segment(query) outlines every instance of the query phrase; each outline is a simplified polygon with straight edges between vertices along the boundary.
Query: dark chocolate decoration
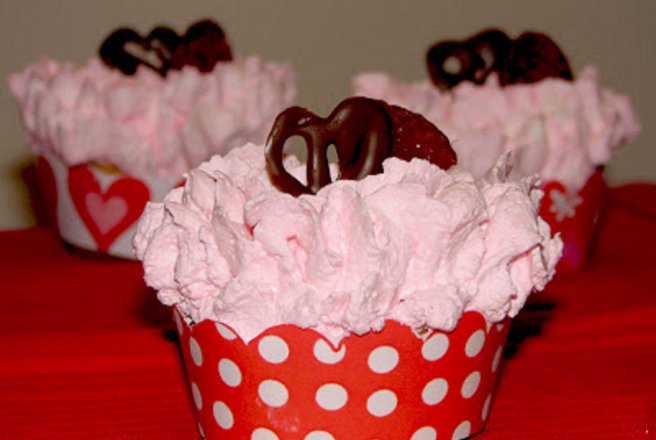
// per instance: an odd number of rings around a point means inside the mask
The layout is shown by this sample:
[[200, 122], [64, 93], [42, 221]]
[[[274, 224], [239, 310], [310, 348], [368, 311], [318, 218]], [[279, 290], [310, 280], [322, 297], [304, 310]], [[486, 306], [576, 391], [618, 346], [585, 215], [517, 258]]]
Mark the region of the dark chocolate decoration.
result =
[[[492, 71], [498, 73], [501, 85], [536, 82], [549, 77], [553, 77], [572, 80], [573, 76], [567, 59], [557, 45], [546, 35], [527, 31], [515, 40], [510, 39], [503, 31], [496, 29], [488, 29], [462, 41], [450, 40], [434, 44], [427, 53], [427, 63], [431, 80], [441, 90], [451, 89], [463, 81], [469, 81], [478, 84], [483, 84]], [[457, 69], [453, 71], [449, 64], [456, 64]]]
[[188, 65], [194, 66], [200, 71], [204, 73], [212, 71], [217, 61], [232, 61], [232, 54], [223, 30], [215, 21], [207, 19], [192, 24], [182, 36], [178, 35], [175, 31], [167, 27], [161, 26], [154, 28], [147, 37], [143, 37], [133, 29], [127, 28], [118, 29], [110, 34], [101, 45], [99, 52], [100, 57], [107, 66], [119, 69], [124, 75], [134, 75], [141, 64], [164, 76], [172, 69], [179, 70]]
[[159, 26], [152, 30], [146, 39], [149, 43], [151, 48], [155, 51], [162, 60], [169, 60], [173, 54], [182, 43], [181, 37], [173, 30], [167, 27]]
[[468, 79], [473, 80], [476, 72], [484, 68], [484, 65], [466, 44], [455, 41], [445, 41], [432, 46], [427, 55], [427, 60], [429, 72], [433, 83], [441, 90], [447, 90], [452, 88], [464, 80]]
[[[451, 89], [463, 81], [469, 81], [478, 84], [483, 84], [491, 72], [496, 71], [501, 67], [512, 44], [511, 40], [503, 31], [496, 29], [488, 29], [477, 34], [468, 39], [461, 41], [446, 41], [437, 43], [430, 48], [427, 55], [427, 62], [430, 75], [435, 85], [442, 90]], [[449, 71], [449, 64], [453, 60], [459, 68], [455, 71]]]
[[527, 32], [520, 35], [515, 41], [499, 73], [500, 84], [504, 86], [512, 84], [528, 84], [537, 82], [547, 78], [561, 78], [567, 80], [573, 80], [573, 75], [567, 59], [556, 43], [546, 35], [533, 32]]
[[477, 84], [483, 84], [491, 72], [497, 71], [501, 68], [512, 45], [512, 40], [502, 31], [498, 29], [488, 29], [468, 39], [466, 42], [467, 47], [472, 51], [475, 57], [479, 60], [478, 67], [473, 76], [472, 81]]
[[[276, 119], [268, 139], [265, 153], [267, 169], [272, 182], [278, 189], [294, 196], [311, 193], [316, 193], [323, 187], [331, 183], [327, 153], [330, 146], [334, 146], [337, 154], [339, 173], [338, 179], [346, 179], [359, 180], [368, 175], [382, 172], [382, 163], [391, 153], [391, 123], [382, 102], [362, 97], [354, 97], [341, 102], [327, 118], [322, 118], [301, 107], [291, 107], [281, 113]], [[283, 157], [285, 142], [293, 136], [300, 136], [305, 142], [308, 154], [307, 165], [307, 185], [303, 185], [284, 168]]]
[[128, 28], [122, 28], [115, 31], [106, 38], [99, 50], [100, 57], [105, 64], [118, 69], [126, 75], [134, 75], [141, 64], [164, 76], [170, 67], [168, 59], [181, 40], [174, 32], [166, 28], [159, 27], [154, 29], [145, 39], [135, 31]]

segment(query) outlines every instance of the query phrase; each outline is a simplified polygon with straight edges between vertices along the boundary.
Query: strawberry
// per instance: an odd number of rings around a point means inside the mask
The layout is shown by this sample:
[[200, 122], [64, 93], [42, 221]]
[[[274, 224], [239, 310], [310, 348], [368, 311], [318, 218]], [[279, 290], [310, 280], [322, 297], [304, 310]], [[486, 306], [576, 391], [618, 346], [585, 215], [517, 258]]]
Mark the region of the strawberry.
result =
[[170, 61], [174, 69], [181, 69], [185, 66], [193, 66], [203, 73], [207, 73], [212, 71], [216, 63], [222, 61], [231, 61], [233, 57], [224, 32], [220, 25], [213, 20], [207, 19], [195, 23], [189, 27], [182, 38], [183, 44], [180, 44], [171, 55]]
[[446, 135], [433, 124], [421, 115], [401, 107], [384, 103], [392, 124], [392, 156], [408, 161], [414, 158], [425, 159], [445, 170], [457, 163], [457, 157]]
[[561, 78], [567, 80], [573, 80], [573, 75], [567, 58], [555, 42], [546, 35], [534, 32], [525, 32], [515, 40], [499, 73], [499, 79], [502, 86], [513, 84], [529, 84], [541, 81], [546, 78]]

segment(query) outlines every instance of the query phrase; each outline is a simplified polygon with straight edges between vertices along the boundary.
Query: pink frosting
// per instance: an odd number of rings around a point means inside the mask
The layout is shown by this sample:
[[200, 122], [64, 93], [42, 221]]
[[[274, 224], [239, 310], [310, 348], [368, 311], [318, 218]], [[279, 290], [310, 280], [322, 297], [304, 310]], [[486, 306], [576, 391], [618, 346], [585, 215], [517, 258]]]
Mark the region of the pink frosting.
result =
[[296, 93], [294, 73], [290, 65], [267, 63], [256, 57], [244, 57], [228, 63], [219, 63], [211, 73], [203, 74], [191, 67], [169, 73], [165, 80], [147, 68], [140, 68], [135, 76], [127, 76], [106, 67], [96, 58], [81, 66], [44, 59], [10, 78], [9, 85], [20, 106], [22, 120], [36, 154], [45, 148], [57, 155], [68, 165], [92, 162], [115, 165], [130, 174], [164, 177], [176, 177], [215, 154], [220, 154], [248, 142], [264, 142], [273, 120], [280, 111], [292, 104]]
[[[381, 329], [388, 318], [416, 328], [453, 329], [464, 311], [477, 310], [491, 323], [516, 314], [534, 289], [541, 289], [552, 276], [563, 245], [559, 238], [551, 238], [549, 226], [536, 215], [541, 193], [535, 186], [535, 178], [506, 182], [508, 170], [505, 157], [480, 181], [457, 166], [446, 172], [419, 158], [409, 162], [390, 157], [384, 162], [384, 172], [359, 181], [341, 180], [322, 188], [318, 194], [293, 197], [272, 187], [265, 168], [263, 147], [250, 144], [209, 160], [190, 172], [185, 185], [170, 192], [163, 203], [149, 203], [141, 220], [134, 242], [135, 253], [143, 262], [147, 284], [158, 290], [159, 300], [168, 305], [175, 305], [192, 323], [208, 319], [230, 325], [246, 342], [277, 324], [293, 324], [303, 328], [313, 328], [335, 342], [351, 332], [360, 334]], [[287, 159], [286, 168], [301, 181], [306, 168], [293, 156]]]
[[483, 86], [463, 82], [449, 92], [441, 92], [428, 81], [404, 83], [382, 73], [367, 73], [356, 76], [351, 84], [354, 94], [374, 97], [408, 108], [425, 116], [446, 133], [457, 153], [459, 164], [481, 177], [505, 150], [513, 151], [514, 176], [524, 176], [537, 173], [545, 180], [557, 180], [575, 190], [580, 189], [597, 166], [605, 165], [621, 146], [637, 137], [641, 127], [628, 97], [600, 87], [598, 71], [592, 67], [586, 67], [574, 82], [557, 79], [547, 79], [535, 84], [500, 87], [496, 75], [491, 75]]

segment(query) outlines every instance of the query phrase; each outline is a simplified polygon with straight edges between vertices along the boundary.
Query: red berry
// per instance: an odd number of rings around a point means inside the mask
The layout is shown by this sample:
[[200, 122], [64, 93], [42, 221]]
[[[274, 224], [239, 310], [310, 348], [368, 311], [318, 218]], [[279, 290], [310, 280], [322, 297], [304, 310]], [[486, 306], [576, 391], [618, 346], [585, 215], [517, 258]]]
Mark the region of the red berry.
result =
[[529, 84], [538, 82], [546, 78], [560, 78], [566, 80], [573, 80], [573, 75], [567, 58], [556, 43], [546, 35], [534, 32], [525, 32], [515, 40], [499, 73], [499, 79], [502, 86], [513, 84]]
[[446, 170], [457, 163], [457, 156], [445, 134], [423, 116], [396, 105], [386, 105], [392, 124], [392, 156], [408, 161], [414, 158], [418, 158], [427, 160], [441, 168]]
[[185, 66], [193, 66], [203, 73], [211, 72], [218, 61], [232, 61], [232, 53], [224, 32], [220, 25], [214, 21], [209, 19], [195, 23], [189, 27], [183, 37], [183, 41], [172, 54], [170, 62], [175, 69], [181, 69]]

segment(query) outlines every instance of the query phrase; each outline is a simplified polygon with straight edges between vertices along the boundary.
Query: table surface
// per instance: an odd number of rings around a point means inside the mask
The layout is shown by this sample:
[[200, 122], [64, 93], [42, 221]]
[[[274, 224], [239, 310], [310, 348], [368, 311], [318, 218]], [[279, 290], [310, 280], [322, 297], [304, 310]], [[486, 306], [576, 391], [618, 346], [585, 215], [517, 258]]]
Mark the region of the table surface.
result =
[[[157, 303], [153, 292], [144, 286], [139, 263], [82, 255], [65, 249], [46, 228], [0, 232], [0, 377], [0, 438], [15, 439], [46, 438], [107, 438], [174, 439], [197, 438], [190, 399], [168, 311]], [[652, 279], [656, 266], [656, 185], [634, 184], [612, 189], [592, 259], [586, 272], [558, 277], [543, 292], [536, 294], [512, 324], [500, 381], [486, 431], [475, 438], [488, 439], [621, 439], [648, 438], [656, 433], [656, 290]]]

